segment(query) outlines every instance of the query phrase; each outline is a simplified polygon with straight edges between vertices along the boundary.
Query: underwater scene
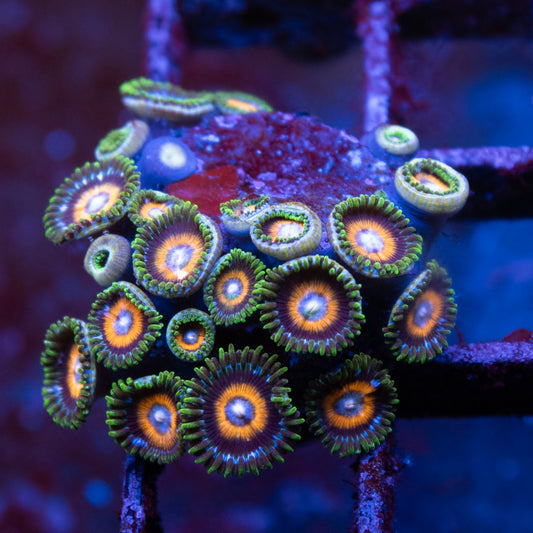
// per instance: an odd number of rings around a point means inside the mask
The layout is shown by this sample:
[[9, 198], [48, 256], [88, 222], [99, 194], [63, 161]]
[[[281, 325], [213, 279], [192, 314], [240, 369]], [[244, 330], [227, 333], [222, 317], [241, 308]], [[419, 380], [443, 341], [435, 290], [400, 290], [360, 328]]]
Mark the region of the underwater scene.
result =
[[3, 251], [0, 262], [3, 319], [0, 331], [1, 432], [0, 531], [6, 533], [162, 532], [166, 533], [533, 532], [533, 244], [533, 6], [530, 1], [360, 0], [133, 0], [129, 2], [0, 0], [1, 159]]

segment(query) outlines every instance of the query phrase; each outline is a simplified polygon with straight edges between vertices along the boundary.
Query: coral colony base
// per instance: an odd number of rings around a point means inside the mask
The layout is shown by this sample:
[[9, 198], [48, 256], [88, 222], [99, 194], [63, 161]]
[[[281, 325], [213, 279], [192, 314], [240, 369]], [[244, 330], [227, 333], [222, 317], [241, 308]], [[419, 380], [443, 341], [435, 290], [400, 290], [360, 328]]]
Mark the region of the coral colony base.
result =
[[235, 476], [272, 467], [302, 439], [316, 438], [341, 458], [371, 451], [385, 440], [393, 424], [398, 397], [392, 376], [397, 365], [422, 363], [441, 354], [457, 312], [447, 271], [428, 258], [431, 242], [446, 218], [462, 209], [468, 195], [468, 182], [461, 174], [439, 161], [413, 158], [419, 143], [413, 132], [400, 126], [382, 125], [362, 140], [324, 125], [314, 118], [273, 111], [264, 101], [245, 93], [187, 91], [171, 84], [140, 78], [121, 85], [122, 102], [136, 117], [101, 140], [95, 151], [96, 160], [76, 169], [55, 192], [44, 215], [45, 234], [55, 245], [81, 238], [88, 242], [84, 268], [103, 287], [84, 320], [64, 316], [46, 331], [41, 363], [44, 370], [43, 403], [56, 423], [75, 430], [86, 420], [95, 397], [106, 395], [109, 435], [129, 453], [158, 464], [169, 463], [187, 451], [210, 472]]

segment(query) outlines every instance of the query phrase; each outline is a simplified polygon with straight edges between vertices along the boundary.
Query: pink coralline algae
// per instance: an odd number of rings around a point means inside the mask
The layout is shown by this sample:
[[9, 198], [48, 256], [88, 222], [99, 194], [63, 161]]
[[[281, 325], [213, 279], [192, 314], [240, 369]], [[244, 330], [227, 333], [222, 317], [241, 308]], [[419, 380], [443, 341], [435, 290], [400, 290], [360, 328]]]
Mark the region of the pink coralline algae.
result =
[[[395, 172], [382, 161], [378, 160], [353, 136], [325, 125], [315, 118], [306, 116], [299, 117], [286, 113], [276, 112], [271, 114], [255, 113], [244, 115], [216, 116], [207, 123], [189, 129], [181, 139], [195, 154], [204, 173], [218, 175], [218, 169], [232, 164], [239, 178], [239, 182], [232, 192], [234, 197], [249, 195], [268, 195], [280, 201], [301, 200], [314, 209], [324, 221], [337, 202], [347, 197], [373, 193], [379, 189], [392, 189]], [[179, 195], [184, 193], [192, 201], [197, 201], [202, 208], [203, 184], [195, 185], [191, 177], [170, 186], [168, 191]], [[224, 199], [228, 187], [217, 183], [217, 190]], [[192, 197], [191, 191], [197, 191], [196, 197]]]

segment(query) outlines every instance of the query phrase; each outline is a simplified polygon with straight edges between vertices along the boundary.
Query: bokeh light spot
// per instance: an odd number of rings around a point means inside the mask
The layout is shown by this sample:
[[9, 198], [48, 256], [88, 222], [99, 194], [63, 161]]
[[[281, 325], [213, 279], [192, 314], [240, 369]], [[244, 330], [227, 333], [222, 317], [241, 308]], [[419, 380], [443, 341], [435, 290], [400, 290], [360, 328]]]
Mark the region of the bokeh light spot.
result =
[[111, 499], [112, 493], [111, 489], [109, 485], [103, 481], [99, 479], [91, 479], [87, 481], [84, 490], [84, 494], [87, 501], [92, 505], [96, 507], [103, 507], [109, 504]]
[[50, 131], [46, 136], [44, 140], [44, 149], [49, 158], [54, 161], [62, 161], [72, 155], [75, 147], [75, 142], [73, 136], [68, 131], [59, 129]]

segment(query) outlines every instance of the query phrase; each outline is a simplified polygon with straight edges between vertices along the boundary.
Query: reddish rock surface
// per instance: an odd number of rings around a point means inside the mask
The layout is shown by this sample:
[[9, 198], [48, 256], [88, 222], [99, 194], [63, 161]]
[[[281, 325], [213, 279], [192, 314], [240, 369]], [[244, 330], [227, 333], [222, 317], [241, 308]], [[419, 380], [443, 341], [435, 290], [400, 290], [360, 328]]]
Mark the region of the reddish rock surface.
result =
[[278, 112], [271, 114], [260, 114], [217, 116], [204, 125], [192, 128], [181, 138], [196, 155], [202, 172], [170, 185], [166, 191], [199, 204], [201, 211], [211, 215], [219, 215], [217, 203], [233, 198], [247, 196], [267, 195], [281, 201], [302, 201], [314, 209], [324, 223], [335, 204], [348, 196], [373, 193], [378, 189], [390, 187], [393, 181], [393, 171], [384, 163], [374, 158], [358, 139], [342, 130], [331, 128], [313, 117], [298, 117], [292, 114]]

